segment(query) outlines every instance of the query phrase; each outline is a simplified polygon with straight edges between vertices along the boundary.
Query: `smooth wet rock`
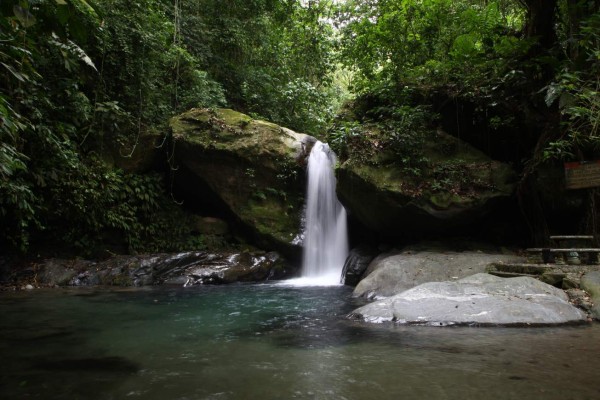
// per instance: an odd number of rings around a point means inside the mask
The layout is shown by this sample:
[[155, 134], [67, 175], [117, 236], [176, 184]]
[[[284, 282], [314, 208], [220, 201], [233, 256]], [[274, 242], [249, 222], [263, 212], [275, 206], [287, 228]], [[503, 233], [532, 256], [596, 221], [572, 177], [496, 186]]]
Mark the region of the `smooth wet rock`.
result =
[[44, 263], [44, 267], [40, 272], [38, 276], [41, 282], [52, 286], [57, 285], [61, 286], [69, 283], [77, 274], [77, 272], [73, 266], [68, 266], [69, 262], [67, 260], [53, 259], [55, 260], [50, 260]]
[[357, 286], [372, 260], [376, 257], [378, 251], [374, 247], [366, 245], [361, 245], [351, 250], [345, 262], [342, 272], [343, 284], [351, 286]]
[[308, 135], [298, 133], [269, 122], [258, 120], [229, 109], [192, 109], [172, 119], [170, 123], [175, 148], [174, 157], [179, 168], [175, 176], [175, 189], [198, 205], [218, 211], [236, 224], [257, 246], [282, 252], [288, 256], [300, 256], [301, 246], [291, 243], [300, 230], [301, 216], [304, 203], [306, 159], [316, 139]]
[[216, 259], [196, 267], [190, 268], [186, 271], [187, 279], [186, 286], [201, 284], [206, 284], [242, 282], [252, 282], [263, 281], [277, 276], [283, 268], [283, 263], [280, 257], [277, 253], [271, 252], [272, 253], [260, 254], [241, 253], [233, 255], [225, 259]]
[[169, 284], [177, 285], [212, 284], [239, 282], [254, 282], [281, 278], [288, 272], [286, 263], [278, 253], [272, 252], [211, 253], [202, 251], [193, 251], [180, 253], [127, 256], [115, 256], [103, 261], [95, 262], [91, 261], [51, 259], [36, 265], [40, 284], [51, 286], [59, 285], [64, 286], [139, 286]]
[[370, 298], [389, 297], [426, 282], [437, 282], [460, 279], [476, 273], [485, 272], [492, 263], [504, 262], [506, 263], [523, 261], [521, 257], [508, 254], [493, 254], [474, 251], [457, 252], [447, 251], [420, 251], [416, 252], [408, 251], [383, 254], [375, 258], [368, 267], [364, 277], [355, 288], [352, 296]]
[[453, 282], [431, 282], [420, 285], [392, 297], [369, 304], [354, 311], [350, 317], [370, 322], [384, 322], [391, 321], [402, 324], [419, 324], [436, 326], [459, 325], [538, 325], [580, 323], [587, 321], [586, 313], [570, 304], [567, 295], [561, 290], [529, 277], [503, 278], [481, 273]]

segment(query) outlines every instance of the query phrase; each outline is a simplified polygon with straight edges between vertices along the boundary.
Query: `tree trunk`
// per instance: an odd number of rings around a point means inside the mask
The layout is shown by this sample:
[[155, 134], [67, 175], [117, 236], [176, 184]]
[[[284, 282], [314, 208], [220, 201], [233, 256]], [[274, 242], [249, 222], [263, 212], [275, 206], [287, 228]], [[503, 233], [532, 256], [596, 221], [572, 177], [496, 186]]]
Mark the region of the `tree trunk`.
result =
[[536, 38], [538, 45], [534, 52], [542, 52], [549, 49], [555, 45], [557, 41], [557, 37], [555, 29], [556, 15], [556, 11], [558, 0], [521, 0], [527, 11], [527, 18], [525, 30], [527, 38]]

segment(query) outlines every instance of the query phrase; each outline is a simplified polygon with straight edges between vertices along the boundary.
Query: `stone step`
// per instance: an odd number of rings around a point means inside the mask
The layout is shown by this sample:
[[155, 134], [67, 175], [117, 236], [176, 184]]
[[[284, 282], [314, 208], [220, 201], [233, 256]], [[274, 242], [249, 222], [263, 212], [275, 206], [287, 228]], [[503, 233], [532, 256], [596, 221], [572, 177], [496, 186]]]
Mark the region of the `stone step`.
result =
[[539, 276], [540, 275], [533, 274], [529, 274], [513, 272], [496, 271], [492, 270], [487, 272], [490, 274], [496, 276], [505, 278], [518, 277], [526, 276], [527, 277], [538, 278]]
[[515, 264], [494, 263], [489, 270], [501, 271], [499, 272], [515, 273], [529, 275], [540, 275], [546, 272], [552, 268], [551, 266], [543, 264], [516, 263]]

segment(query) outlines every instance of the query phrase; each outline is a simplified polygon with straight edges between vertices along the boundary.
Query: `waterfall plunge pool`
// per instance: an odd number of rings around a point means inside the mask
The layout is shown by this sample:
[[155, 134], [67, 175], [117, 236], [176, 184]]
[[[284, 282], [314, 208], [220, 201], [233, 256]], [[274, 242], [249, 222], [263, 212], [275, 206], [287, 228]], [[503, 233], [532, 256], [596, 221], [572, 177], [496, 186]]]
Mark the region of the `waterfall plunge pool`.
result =
[[346, 314], [359, 305], [347, 287], [293, 287], [276, 284], [183, 287], [159, 287], [123, 290], [101, 289], [60, 289], [0, 294], [0, 355], [0, 398], [7, 399], [397, 399], [592, 399], [600, 397], [600, 324], [573, 327], [539, 328], [400, 327], [391, 324], [371, 325], [345, 319]]

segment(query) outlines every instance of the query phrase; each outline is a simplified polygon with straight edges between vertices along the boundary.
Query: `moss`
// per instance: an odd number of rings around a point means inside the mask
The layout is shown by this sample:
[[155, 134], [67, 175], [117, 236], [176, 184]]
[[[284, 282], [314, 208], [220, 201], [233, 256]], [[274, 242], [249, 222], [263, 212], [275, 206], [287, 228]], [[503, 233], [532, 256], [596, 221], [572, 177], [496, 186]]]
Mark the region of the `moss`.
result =
[[365, 181], [374, 186], [374, 190], [388, 192], [403, 196], [412, 196], [414, 193], [415, 183], [413, 179], [403, 174], [400, 168], [392, 166], [384, 166], [376, 167], [369, 165], [344, 164], [341, 168], [346, 169], [350, 172], [357, 175]]
[[238, 112], [231, 109], [218, 109], [214, 111], [216, 117], [224, 122], [227, 126], [243, 128], [247, 126], [253, 119], [247, 115]]
[[456, 194], [446, 192], [444, 193], [438, 193], [434, 194], [429, 197], [429, 201], [436, 207], [440, 209], [447, 209], [454, 205], [463, 205], [467, 203], [471, 202], [471, 200], [462, 197]]
[[286, 144], [287, 134], [277, 125], [266, 121], [254, 120], [248, 116], [230, 109], [219, 109], [215, 110], [203, 109], [193, 109], [171, 119], [170, 126], [175, 140], [184, 140], [199, 146], [205, 150], [211, 149], [222, 150], [239, 155], [242, 158], [253, 161], [266, 162], [270, 163], [269, 167], [275, 168], [276, 162], [272, 159], [283, 154], [293, 156], [294, 150]]
[[252, 199], [248, 201], [247, 207], [243, 207], [241, 214], [243, 218], [253, 223], [255, 227], [260, 233], [276, 235], [278, 239], [288, 242], [293, 239], [298, 230], [299, 222], [298, 218], [289, 211], [287, 203], [268, 197], [264, 199]]
[[133, 286], [133, 283], [130, 276], [124, 272], [115, 276], [114, 277], [111, 283], [114, 286]]
[[[295, 210], [299, 210], [304, 191], [303, 168], [300, 161], [307, 155], [302, 150], [306, 135], [296, 133], [269, 122], [258, 120], [229, 109], [194, 109], [173, 118], [170, 123], [175, 143], [175, 157], [203, 184], [210, 190], [219, 207], [227, 207], [247, 229], [254, 236], [253, 240], [268, 248], [290, 247], [289, 243], [298, 232], [300, 220]], [[271, 246], [275, 240], [277, 246]]]
[[489, 160], [489, 159], [486, 155], [469, 144], [455, 137], [443, 132], [436, 132], [425, 142], [424, 155], [431, 162], [436, 162], [454, 160], [459, 160], [464, 163], [485, 162]]

